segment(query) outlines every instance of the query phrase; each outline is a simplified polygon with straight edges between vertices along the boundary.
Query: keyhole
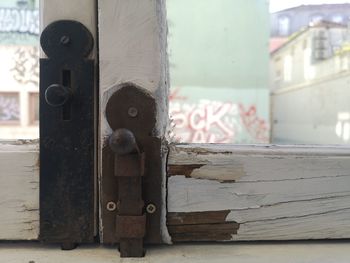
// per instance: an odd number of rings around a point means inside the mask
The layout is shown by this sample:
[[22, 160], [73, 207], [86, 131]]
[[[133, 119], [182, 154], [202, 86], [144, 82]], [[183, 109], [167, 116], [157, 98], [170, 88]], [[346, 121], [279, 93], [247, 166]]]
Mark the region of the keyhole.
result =
[[[62, 118], [64, 121], [68, 121], [71, 120], [71, 100], [69, 100], [63, 105], [62, 110]], [[71, 71], [69, 70], [63, 70], [62, 75], [62, 85], [66, 87], [71, 91]]]

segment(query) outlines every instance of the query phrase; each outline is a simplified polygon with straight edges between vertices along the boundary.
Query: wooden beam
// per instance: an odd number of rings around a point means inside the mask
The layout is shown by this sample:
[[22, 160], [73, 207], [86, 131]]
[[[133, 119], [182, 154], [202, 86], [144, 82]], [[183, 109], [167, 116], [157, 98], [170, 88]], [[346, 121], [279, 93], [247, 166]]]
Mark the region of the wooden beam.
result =
[[[334, 239], [350, 237], [350, 149], [345, 147], [247, 146], [218, 145], [172, 145], [169, 158], [168, 197], [168, 226], [173, 242], [181, 241], [222, 240], [282, 240], [305, 239]], [[34, 141], [0, 142], [0, 199], [0, 240], [34, 240], [38, 238], [39, 216], [39, 180], [38, 143]], [[188, 167], [194, 168], [191, 173]], [[179, 168], [183, 167], [183, 173]]]
[[0, 201], [0, 240], [34, 240], [38, 238], [39, 230], [39, 159], [38, 150], [39, 146], [36, 141], [28, 141], [6, 142], [1, 141], [0, 144]]
[[[107, 104], [112, 95], [127, 83], [137, 86], [156, 100], [156, 123], [151, 136], [158, 137], [165, 146], [166, 131], [168, 124], [168, 63], [166, 50], [167, 30], [165, 0], [135, 0], [131, 1], [119, 0], [110, 1], [98, 0], [99, 18], [99, 50], [100, 82], [100, 162], [99, 174], [101, 183], [100, 188], [100, 202], [101, 238], [102, 242], [112, 242], [113, 237], [106, 237], [113, 231], [107, 230], [110, 222], [114, 222], [111, 213], [106, 210], [106, 205], [109, 201], [106, 193], [113, 190], [104, 188], [104, 181], [108, 186], [112, 185], [107, 178], [107, 174], [111, 172], [107, 142], [112, 130], [107, 121], [105, 114]], [[166, 191], [165, 187], [166, 175], [166, 148], [161, 146], [162, 172], [162, 201], [164, 206], [156, 211], [161, 211], [161, 229], [163, 242], [169, 242], [169, 237], [166, 226]], [[116, 111], [116, 118], [120, 117]], [[107, 232], [104, 236], [103, 228]]]
[[[168, 163], [168, 221], [169, 231], [174, 241], [217, 240], [282, 240], [305, 239], [327, 239], [350, 238], [350, 147], [261, 146], [204, 145], [172, 145]], [[184, 235], [180, 235], [178, 231], [183, 231]]]

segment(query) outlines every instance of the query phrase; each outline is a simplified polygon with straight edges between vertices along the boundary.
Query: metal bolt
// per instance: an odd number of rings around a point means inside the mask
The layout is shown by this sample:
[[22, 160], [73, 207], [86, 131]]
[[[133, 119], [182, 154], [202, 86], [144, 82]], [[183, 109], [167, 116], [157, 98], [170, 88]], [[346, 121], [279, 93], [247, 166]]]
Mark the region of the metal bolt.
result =
[[112, 212], [116, 210], [117, 208], [117, 206], [115, 202], [109, 201], [111, 202], [108, 202], [106, 207], [108, 211]]
[[70, 42], [70, 38], [69, 37], [64, 35], [64, 36], [61, 37], [60, 42], [62, 45], [68, 45]]
[[146, 208], [147, 213], [152, 214], [156, 212], [156, 206], [153, 204], [148, 204]]
[[133, 107], [130, 107], [128, 110], [128, 115], [133, 118], [134, 118], [138, 115], [138, 111], [137, 108]]

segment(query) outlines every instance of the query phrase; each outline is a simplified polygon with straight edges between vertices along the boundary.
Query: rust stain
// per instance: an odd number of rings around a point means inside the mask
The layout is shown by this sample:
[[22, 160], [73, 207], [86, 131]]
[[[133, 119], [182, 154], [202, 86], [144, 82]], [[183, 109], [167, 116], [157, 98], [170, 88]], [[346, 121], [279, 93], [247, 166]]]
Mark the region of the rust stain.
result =
[[192, 173], [195, 169], [198, 169], [204, 166], [206, 164], [190, 164], [186, 165], [169, 165], [168, 168], [168, 176], [184, 175], [185, 177], [190, 178]]

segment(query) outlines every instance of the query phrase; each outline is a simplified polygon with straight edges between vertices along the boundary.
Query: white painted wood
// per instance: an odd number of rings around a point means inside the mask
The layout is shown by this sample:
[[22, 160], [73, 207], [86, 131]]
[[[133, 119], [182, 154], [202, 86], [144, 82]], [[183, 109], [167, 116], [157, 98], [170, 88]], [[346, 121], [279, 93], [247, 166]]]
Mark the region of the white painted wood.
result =
[[[134, 84], [142, 88], [156, 99], [157, 107], [157, 123], [153, 133], [160, 138], [165, 144], [166, 130], [168, 123], [168, 62], [166, 50], [167, 30], [165, 0], [134, 0], [130, 1], [120, 0], [98, 0], [99, 28], [99, 45], [100, 89], [100, 154], [108, 138], [112, 131], [107, 122], [105, 115], [106, 104], [113, 93], [118, 90], [121, 84], [128, 83]], [[169, 238], [166, 227], [166, 207], [164, 204], [162, 212], [162, 230], [164, 242], [168, 242]], [[164, 170], [164, 181], [165, 183], [166, 146], [162, 157]], [[163, 199], [165, 205], [166, 193], [164, 183]], [[102, 164], [102, 153], [100, 155], [100, 164]], [[104, 224], [101, 220], [101, 230]], [[101, 173], [102, 167], [99, 168]]]
[[27, 141], [19, 141], [17, 142], [0, 142], [0, 212], [0, 240], [32, 240], [38, 238], [39, 228], [39, 161], [38, 146], [37, 142]]
[[61, 251], [57, 245], [30, 244], [1, 244], [1, 262], [8, 263], [30, 262], [59, 263], [164, 263], [230, 263], [234, 262], [243, 263], [276, 263], [280, 262], [287, 263], [348, 263], [350, 246], [349, 242], [328, 242], [304, 242], [282, 243], [277, 244], [273, 243], [257, 243], [221, 244], [184, 244], [173, 246], [157, 246], [147, 247], [147, 252], [144, 258], [134, 258], [132, 259], [120, 258], [116, 248], [105, 247], [96, 245], [81, 245], [77, 249], [70, 251]]
[[105, 0], [98, 0], [99, 20], [99, 55], [100, 71], [101, 127], [101, 133], [102, 141], [111, 133], [110, 128], [105, 118], [104, 111], [107, 103], [111, 95], [118, 89], [120, 84], [127, 83], [133, 83], [143, 88], [157, 99], [158, 113], [159, 114], [157, 132], [160, 136], [164, 136], [168, 120], [167, 102], [168, 86], [168, 72], [166, 48], [167, 28], [166, 21], [165, 0], [151, 0], [147, 1], [139, 0], [130, 1], [118, 0], [113, 1]]
[[222, 145], [179, 145], [170, 147], [169, 166], [176, 165], [203, 165], [193, 170], [190, 176], [179, 175], [171, 176], [168, 180], [168, 212], [193, 212], [231, 210], [225, 221], [233, 221], [240, 224], [237, 235], [232, 235], [232, 240], [280, 240], [305, 239], [350, 238], [350, 148], [291, 146], [244, 146]]
[[[179, 145], [176, 147], [172, 146], [169, 158], [169, 168], [173, 165], [204, 164], [201, 168], [194, 170], [190, 179], [183, 176], [171, 176], [168, 180], [168, 212], [185, 212], [231, 210], [226, 220], [240, 223], [238, 235], [233, 236], [233, 240], [270, 240], [344, 238], [350, 238], [350, 148], [306, 147], [296, 147], [209, 145]], [[0, 240], [24, 240], [37, 239], [39, 226], [39, 193], [38, 142], [0, 142], [0, 201]], [[228, 182], [236, 179], [235, 183]]]

